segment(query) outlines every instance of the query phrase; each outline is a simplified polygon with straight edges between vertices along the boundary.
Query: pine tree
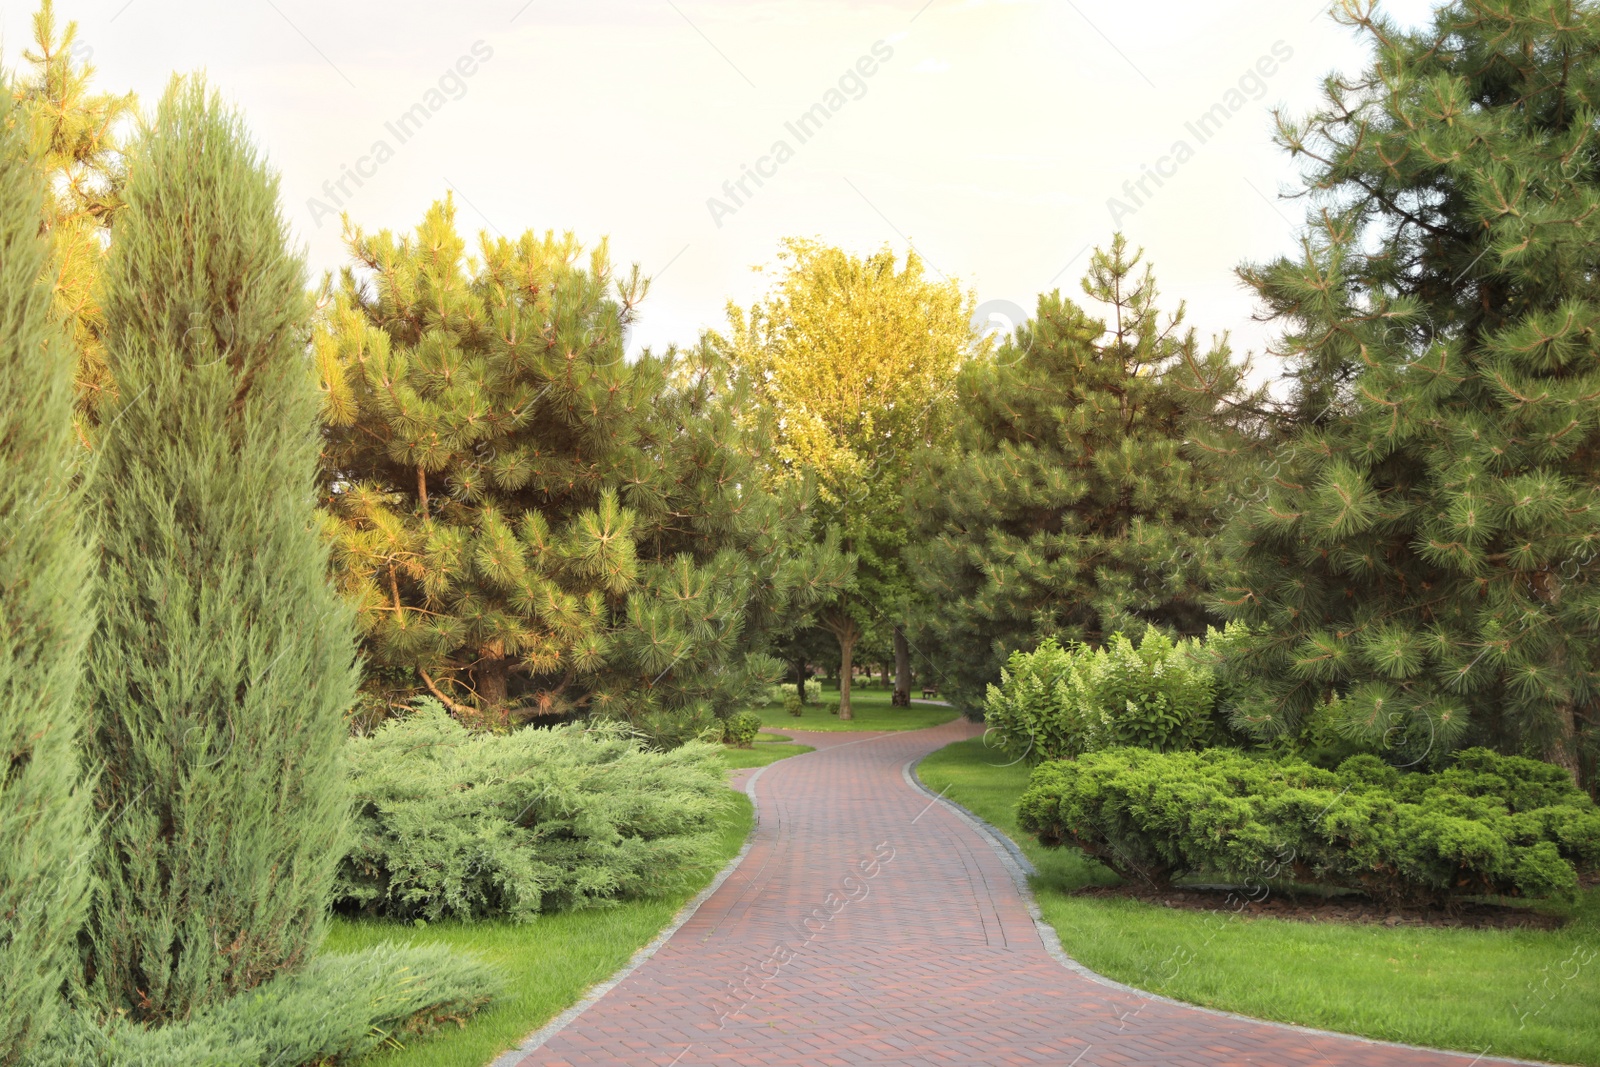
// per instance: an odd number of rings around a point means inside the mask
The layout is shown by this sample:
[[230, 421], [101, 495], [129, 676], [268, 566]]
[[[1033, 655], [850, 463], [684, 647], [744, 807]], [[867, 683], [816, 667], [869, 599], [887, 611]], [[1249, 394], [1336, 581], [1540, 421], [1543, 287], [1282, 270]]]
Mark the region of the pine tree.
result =
[[573, 235], [482, 239], [479, 259], [469, 263], [449, 200], [430, 209], [413, 238], [351, 233], [353, 259], [315, 342], [325, 393], [324, 500], [335, 527], [339, 581], [361, 608], [375, 696], [391, 702], [419, 685], [462, 717], [497, 724], [590, 711], [628, 718], [658, 734], [705, 725], [775, 679], [782, 667], [765, 652], [765, 631], [819, 587], [843, 580], [826, 553], [794, 551], [809, 506], [805, 493], [768, 494], [754, 464], [755, 445], [735, 417], [745, 401], [736, 379], [705, 349], [625, 360], [622, 340], [645, 286], [636, 273], [616, 285], [603, 243], [586, 257]]
[[[772, 448], [772, 412], [757, 407], [749, 383], [706, 339], [688, 351], [671, 350], [662, 358], [665, 386], [651, 406], [644, 443], [665, 494], [658, 506], [647, 506], [641, 493], [638, 555], [645, 565], [640, 589], [630, 596], [628, 623], [615, 631], [614, 650], [598, 679], [592, 707], [603, 714], [623, 715], [658, 736], [704, 720], [707, 715], [723, 717], [759, 698], [783, 673], [783, 663], [774, 657], [777, 640], [808, 622], [846, 587], [852, 568], [835, 535], [812, 540], [815, 488], [805, 479], [772, 484], [762, 464]], [[659, 660], [668, 646], [656, 636], [673, 629], [683, 644], [664, 665]], [[641, 478], [625, 484], [642, 489]]]
[[1280, 120], [1280, 143], [1308, 166], [1312, 205], [1301, 255], [1244, 272], [1287, 331], [1282, 343], [1294, 387], [1281, 446], [1270, 458], [1271, 495], [1243, 511], [1230, 532], [1245, 571], [1223, 606], [1266, 632], [1247, 667], [1269, 687], [1260, 705], [1241, 710], [1240, 721], [1268, 734], [1295, 734], [1323, 705], [1345, 734], [1411, 762], [1440, 759], [1458, 745], [1481, 742], [1548, 758], [1576, 771], [1586, 722], [1592, 730], [1600, 652], [1600, 501], [1600, 305], [1593, 291], [1600, 260], [1600, 159], [1594, 132], [1600, 89], [1600, 10], [1572, 0], [1508, 0], [1502, 4], [1449, 3], [1427, 28], [1407, 32], [1354, 1], [1340, 15], [1371, 43], [1373, 62], [1359, 78], [1329, 78], [1325, 105], [1302, 123]]
[[1222, 564], [1211, 525], [1228, 489], [1198, 443], [1214, 423], [1227, 438], [1249, 399], [1238, 394], [1242, 367], [1230, 362], [1225, 345], [1201, 355], [1192, 332], [1182, 332], [1183, 310], [1162, 321], [1153, 276], [1118, 236], [1109, 252], [1096, 250], [1083, 291], [1109, 311], [1109, 324], [1055, 293], [1040, 297], [1036, 316], [993, 356], [970, 364], [959, 379], [955, 447], [935, 457], [911, 499], [911, 511], [919, 523], [913, 556], [925, 603], [921, 651], [936, 667], [942, 691], [961, 707], [977, 708], [1011, 652], [1032, 649], [1046, 638], [1100, 645], [1117, 630], [1135, 634], [1151, 624], [1193, 635], [1213, 620], [1203, 601]]
[[76, 23], [70, 21], [58, 34], [52, 0], [43, 0], [33, 18], [34, 46], [23, 54], [28, 70], [11, 88], [26, 117], [34, 159], [49, 181], [42, 217], [55, 250], [52, 271], [57, 316], [69, 324], [77, 347], [76, 382], [79, 435], [88, 441], [101, 407], [115, 387], [107, 370], [103, 341], [104, 317], [95, 292], [111, 227], [122, 206], [126, 171], [122, 129], [134, 118], [135, 96], [92, 92], [93, 67], [80, 53]]
[[358, 681], [351, 613], [327, 581], [327, 551], [316, 520], [317, 397], [302, 326], [308, 307], [301, 262], [287, 251], [288, 231], [278, 206], [277, 183], [250, 144], [241, 122], [198, 79], [174, 80], [139, 146], [105, 280], [107, 355], [120, 392], [107, 414], [90, 483], [92, 515], [102, 543], [95, 596], [102, 617], [91, 643], [87, 686], [94, 727], [93, 755], [104, 764], [97, 800], [108, 823], [97, 858], [101, 887], [91, 920], [90, 985], [106, 1009], [152, 1020], [173, 1019], [304, 963], [318, 942], [349, 819], [341, 742]]
[[19, 115], [8, 105], [0, 119], [0, 466], [6, 471], [0, 486], [0, 618], [0, 754], [7, 769], [0, 782], [0, 1064], [14, 1064], [52, 1026], [68, 971], [76, 965], [75, 937], [86, 911], [91, 837], [87, 788], [81, 782], [78, 753], [82, 723], [77, 701], [84, 643], [90, 628], [85, 603], [90, 562], [87, 545], [77, 526], [82, 494], [76, 486], [78, 449], [72, 435], [72, 352], [65, 334], [52, 323], [47, 272], [49, 249], [38, 233], [44, 187], [28, 159]]

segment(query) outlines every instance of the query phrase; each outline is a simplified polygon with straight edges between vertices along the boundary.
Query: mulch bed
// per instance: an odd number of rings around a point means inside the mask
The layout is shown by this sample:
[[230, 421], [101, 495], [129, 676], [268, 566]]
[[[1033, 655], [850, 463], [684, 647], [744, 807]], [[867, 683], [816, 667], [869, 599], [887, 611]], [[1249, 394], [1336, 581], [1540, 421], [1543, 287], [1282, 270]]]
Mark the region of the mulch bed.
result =
[[1294, 921], [1354, 924], [1379, 924], [1392, 927], [1413, 926], [1501, 929], [1557, 929], [1566, 922], [1565, 918], [1524, 908], [1479, 902], [1462, 902], [1445, 909], [1386, 906], [1355, 894], [1330, 897], [1307, 894], [1297, 895], [1275, 889], [1258, 902], [1248, 898], [1261, 896], [1261, 889], [1186, 886], [1167, 889], [1129, 883], [1121, 885], [1084, 887], [1077, 895], [1096, 897], [1125, 897], [1174, 908], [1218, 912], [1225, 916], [1237, 913], [1240, 918], [1274, 918]]

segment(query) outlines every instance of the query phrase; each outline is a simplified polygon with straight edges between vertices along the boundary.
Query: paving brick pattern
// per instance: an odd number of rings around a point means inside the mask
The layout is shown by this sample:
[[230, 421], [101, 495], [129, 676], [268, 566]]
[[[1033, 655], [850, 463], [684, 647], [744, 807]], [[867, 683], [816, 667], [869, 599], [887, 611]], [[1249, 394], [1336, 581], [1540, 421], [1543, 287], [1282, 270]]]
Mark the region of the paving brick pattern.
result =
[[988, 843], [955, 813], [907, 785], [901, 769], [909, 761], [977, 731], [962, 721], [901, 735], [785, 732], [819, 751], [771, 765], [755, 783], [761, 823], [744, 862], [656, 954], [521, 1062], [521, 1067], [756, 1065], [763, 1067], [844, 1067], [857, 1064], [1220, 1067], [1227, 1065], [1401, 1067], [1462, 1067], [1485, 1059], [1390, 1046], [1228, 1017], [1142, 997], [1068, 970], [1048, 953], [1005, 866]]

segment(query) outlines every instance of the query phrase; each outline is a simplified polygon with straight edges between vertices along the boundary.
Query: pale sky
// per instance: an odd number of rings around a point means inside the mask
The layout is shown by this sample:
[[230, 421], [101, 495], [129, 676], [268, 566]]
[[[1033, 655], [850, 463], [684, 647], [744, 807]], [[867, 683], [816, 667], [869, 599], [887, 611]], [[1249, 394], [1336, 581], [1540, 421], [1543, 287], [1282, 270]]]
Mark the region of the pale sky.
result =
[[[772, 261], [782, 236], [814, 236], [858, 252], [914, 245], [935, 271], [958, 279], [983, 302], [1008, 302], [1031, 312], [1038, 293], [1057, 287], [1075, 293], [1091, 247], [1121, 227], [1152, 259], [1169, 306], [1184, 298], [1202, 338], [1228, 329], [1238, 349], [1259, 349], [1268, 336], [1232, 272], [1238, 263], [1291, 251], [1302, 207], [1276, 200], [1296, 172], [1271, 142], [1271, 108], [1308, 109], [1329, 70], [1357, 71], [1366, 58], [1348, 31], [1324, 16], [1325, 0], [1146, 0], [471, 0], [461, 3], [331, 3], [322, 0], [57, 0], [59, 17], [76, 19], [103, 89], [133, 89], [152, 106], [171, 72], [201, 69], [238, 106], [281, 177], [285, 208], [316, 275], [343, 262], [335, 200], [364, 228], [412, 229], [431, 201], [455, 189], [459, 223], [468, 231], [572, 230], [585, 242], [609, 235], [614, 259], [655, 277], [632, 346], [692, 342], [703, 328], [721, 328], [727, 299], [749, 303], [766, 285], [751, 267]], [[33, 0], [0, 0], [0, 44], [11, 67], [28, 36]], [[1427, 18], [1428, 0], [1392, 0], [1383, 7], [1404, 22]], [[1150, 169], [1167, 175], [1131, 188]], [[1197, 121], [1220, 104], [1210, 128]]]

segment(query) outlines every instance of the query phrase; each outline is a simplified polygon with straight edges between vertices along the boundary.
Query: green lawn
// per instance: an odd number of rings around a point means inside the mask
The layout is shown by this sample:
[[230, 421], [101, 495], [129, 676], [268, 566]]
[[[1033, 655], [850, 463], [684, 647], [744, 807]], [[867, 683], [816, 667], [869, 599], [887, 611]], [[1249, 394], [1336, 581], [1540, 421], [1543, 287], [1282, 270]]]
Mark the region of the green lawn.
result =
[[1071, 891], [1091, 883], [1115, 883], [1115, 876], [1074, 849], [1047, 849], [1017, 829], [1014, 808], [1029, 772], [975, 740], [950, 745], [926, 758], [918, 769], [923, 781], [1013, 836], [1040, 871], [1032, 881], [1042, 913], [1056, 930], [1066, 951], [1086, 966], [1117, 981], [1193, 1003], [1267, 1019], [1416, 1044], [1571, 1064], [1600, 1065], [1600, 888], [1587, 889], [1567, 910], [1575, 919], [1559, 931], [1501, 931], [1299, 923], [1273, 919], [1229, 920], [1218, 914], [1164, 908], [1133, 900], [1078, 898]]
[[[677, 893], [658, 898], [625, 902], [614, 907], [547, 914], [528, 924], [439, 922], [422, 928], [381, 922], [335, 920], [324, 950], [335, 953], [355, 951], [386, 940], [438, 943], [475, 954], [499, 967], [508, 978], [505, 997], [457, 1029], [447, 1029], [398, 1048], [376, 1052], [361, 1061], [363, 1067], [482, 1067], [581, 998], [591, 986], [604, 980], [621, 968], [636, 950], [648, 943], [741, 847], [753, 824], [752, 805], [742, 793], [724, 816], [719, 853], [714, 865]], [[800, 750], [803, 746], [771, 745], [763, 748]], [[750, 751], [729, 750], [730, 754], [753, 755]]]
[[814, 751], [811, 746], [789, 743], [774, 743], [768, 740], [771, 735], [764, 734], [759, 736], [756, 744], [751, 749], [742, 749], [731, 747], [725, 747], [724, 756], [730, 769], [761, 767], [786, 758]]
[[820, 703], [808, 703], [799, 718], [789, 715], [778, 703], [752, 709], [761, 717], [764, 727], [781, 730], [840, 731], [849, 730], [872, 731], [894, 731], [919, 729], [948, 722], [957, 717], [957, 712], [951, 707], [916, 703], [907, 708], [895, 708], [890, 705], [891, 690], [879, 688], [864, 689], [852, 688], [853, 719], [842, 722], [822, 708], [821, 704], [838, 702], [837, 689], [823, 689]]

